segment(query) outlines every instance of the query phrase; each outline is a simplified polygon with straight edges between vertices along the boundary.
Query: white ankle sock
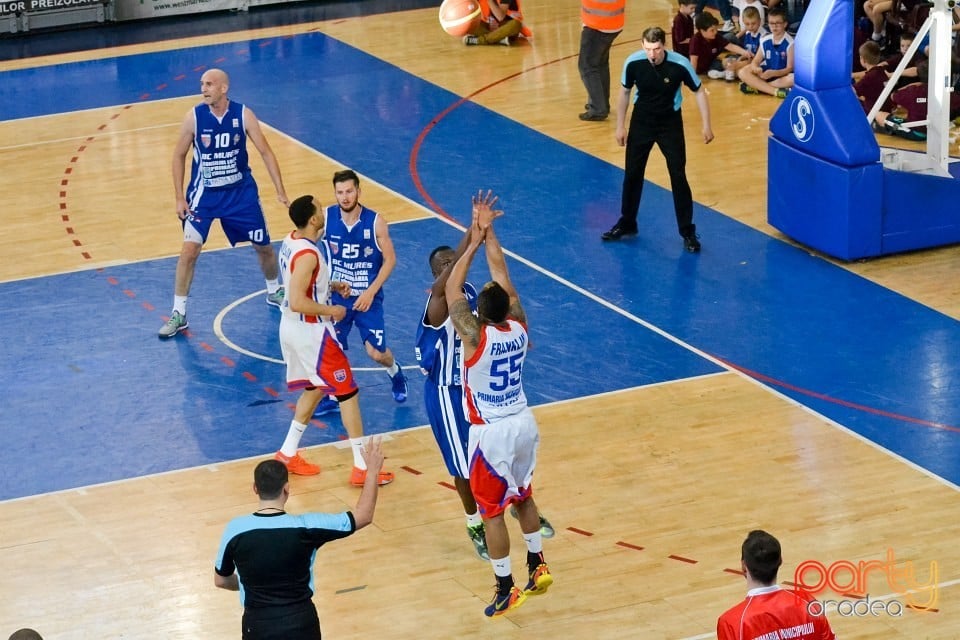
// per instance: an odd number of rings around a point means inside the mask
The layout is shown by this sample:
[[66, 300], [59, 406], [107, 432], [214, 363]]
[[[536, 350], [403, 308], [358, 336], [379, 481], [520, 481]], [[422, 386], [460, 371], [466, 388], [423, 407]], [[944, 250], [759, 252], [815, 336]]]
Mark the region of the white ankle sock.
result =
[[187, 300], [188, 296], [179, 296], [175, 295], [174, 298], [173, 310], [178, 312], [185, 317], [186, 314], [186, 308]]
[[508, 556], [501, 559], [491, 559], [490, 561], [493, 567], [495, 575], [499, 577], [506, 577], [512, 575], [511, 558]]
[[524, 533], [523, 538], [526, 543], [528, 551], [531, 553], [537, 554], [541, 553], [543, 549], [542, 542], [542, 537], [539, 531], [529, 534]]
[[283, 455], [289, 458], [295, 456], [303, 433], [308, 425], [292, 420], [286, 437], [280, 451]]
[[363, 447], [363, 438], [351, 438], [350, 441], [354, 459], [354, 466], [361, 469], [367, 469], [366, 464], [360, 452]]

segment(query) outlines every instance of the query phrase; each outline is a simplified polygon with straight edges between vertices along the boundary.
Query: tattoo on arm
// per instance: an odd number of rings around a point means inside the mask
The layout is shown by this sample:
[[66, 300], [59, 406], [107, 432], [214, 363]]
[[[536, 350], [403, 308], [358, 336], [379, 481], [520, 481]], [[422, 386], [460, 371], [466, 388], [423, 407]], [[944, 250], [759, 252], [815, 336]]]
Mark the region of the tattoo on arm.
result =
[[508, 311], [509, 316], [525, 324], [527, 323], [525, 312], [518, 298], [514, 298], [511, 302]]
[[452, 321], [462, 340], [472, 348], [475, 348], [479, 342], [480, 328], [480, 322], [476, 316], [471, 312], [469, 304], [465, 299], [461, 298], [449, 304], [449, 314]]

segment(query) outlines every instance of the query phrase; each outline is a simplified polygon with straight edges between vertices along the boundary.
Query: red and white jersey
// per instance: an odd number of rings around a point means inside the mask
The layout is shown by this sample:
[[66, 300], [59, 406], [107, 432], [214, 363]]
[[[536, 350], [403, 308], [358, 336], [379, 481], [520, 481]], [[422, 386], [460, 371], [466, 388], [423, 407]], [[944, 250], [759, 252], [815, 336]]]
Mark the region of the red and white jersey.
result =
[[525, 325], [513, 319], [508, 319], [505, 326], [486, 324], [482, 326], [476, 351], [463, 365], [463, 382], [467, 416], [471, 424], [486, 424], [518, 413], [527, 407], [527, 402], [522, 386], [521, 375], [528, 344], [528, 337]]
[[835, 640], [835, 636], [831, 629], [826, 617], [822, 615], [822, 607], [814, 601], [811, 607], [812, 597], [795, 591], [782, 589], [777, 584], [769, 587], [750, 589], [744, 601], [725, 612], [718, 620], [717, 631], [718, 640], [780, 640], [784, 638], [799, 640]]
[[[312, 254], [316, 256], [317, 264], [311, 275], [306, 293], [307, 297], [312, 299], [321, 304], [329, 304], [330, 286], [330, 270], [325, 248], [308, 239], [298, 236], [294, 229], [283, 241], [279, 254], [279, 263], [282, 280], [288, 287], [292, 279], [292, 275], [295, 262], [303, 255]], [[289, 293], [281, 304], [282, 319], [295, 320], [308, 323], [331, 322], [329, 317], [302, 314], [291, 311], [289, 307]]]

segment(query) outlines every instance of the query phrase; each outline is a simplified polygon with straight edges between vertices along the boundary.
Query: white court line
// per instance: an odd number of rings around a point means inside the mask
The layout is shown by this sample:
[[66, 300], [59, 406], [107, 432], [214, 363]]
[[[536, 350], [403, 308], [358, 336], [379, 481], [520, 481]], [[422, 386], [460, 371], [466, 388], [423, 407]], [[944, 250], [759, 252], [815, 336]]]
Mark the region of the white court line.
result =
[[[200, 90], [189, 96], [177, 96], [153, 100], [139, 101], [82, 109], [32, 116], [27, 116], [20, 118], [0, 120], [0, 124], [22, 122], [47, 118], [54, 118], [66, 115], [85, 113], [96, 111], [130, 107], [134, 107], [140, 105], [178, 100], [183, 100], [189, 97], [195, 97], [199, 103]], [[104, 131], [97, 131], [81, 137], [84, 138], [93, 136], [105, 135]], [[179, 126], [182, 121], [182, 117], [173, 125], [159, 125], [162, 126]]]
[[[229, 312], [241, 304], [251, 299], [262, 295], [266, 295], [266, 289], [261, 289], [238, 299], [224, 307], [217, 315], [214, 320], [213, 325], [214, 333], [221, 342], [229, 348], [248, 357], [264, 361], [281, 365], [285, 364], [283, 360], [254, 352], [241, 347], [227, 338], [222, 326], [223, 320]], [[384, 367], [351, 367], [352, 371], [383, 371]]]
[[[213, 473], [219, 472], [221, 466], [235, 463], [262, 459], [266, 456], [272, 455], [272, 451], [231, 460], [165, 471], [108, 481], [3, 500], [0, 500], [0, 506], [10, 503], [19, 502], [41, 497], [74, 493], [85, 495], [90, 489], [113, 486], [145, 479], [162, 477], [205, 469]], [[623, 394], [638, 390], [684, 383], [693, 380], [704, 379], [725, 374], [713, 373], [691, 378], [670, 380], [632, 388], [604, 392], [592, 395], [540, 404], [536, 408], [562, 405], [588, 399], [594, 399]], [[429, 429], [431, 427], [427, 424], [393, 430], [383, 434], [366, 434], [366, 437], [376, 436], [388, 441], [398, 434], [419, 430]], [[342, 441], [336, 441], [303, 447], [306, 451], [327, 447], [346, 448]]]
[[[922, 591], [914, 589], [906, 592], [888, 594], [876, 597], [870, 596], [870, 601], [886, 601], [895, 599], [903, 596], [909, 593], [922, 593]], [[688, 636], [678, 640], [708, 640], [717, 638], [716, 632], [710, 632], [693, 636]], [[937, 591], [960, 584], [960, 578], [947, 581], [935, 584]], [[826, 608], [826, 613], [832, 613], [836, 611], [837, 605], [835, 601], [831, 601]], [[927, 613], [921, 612], [916, 612], [917, 615], [928, 615]]]
[[168, 124], [113, 131], [100, 131], [86, 135], [82, 135], [48, 140], [41, 140], [33, 142], [16, 145], [0, 146], [0, 151], [7, 151], [75, 141], [86, 140], [92, 136], [97, 138], [127, 134], [159, 129], [180, 127], [181, 122]]

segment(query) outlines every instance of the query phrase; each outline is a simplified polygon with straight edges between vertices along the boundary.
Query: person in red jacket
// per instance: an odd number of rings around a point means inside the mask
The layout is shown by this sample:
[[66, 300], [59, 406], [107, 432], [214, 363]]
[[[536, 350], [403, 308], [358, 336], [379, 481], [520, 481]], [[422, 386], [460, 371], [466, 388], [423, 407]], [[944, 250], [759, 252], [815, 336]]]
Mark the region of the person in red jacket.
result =
[[777, 583], [777, 574], [782, 562], [781, 547], [777, 538], [762, 530], [755, 530], [750, 532], [742, 545], [742, 565], [748, 588], [746, 599], [720, 616], [717, 626], [717, 640], [752, 640], [758, 638], [792, 638], [796, 640], [835, 640], [836, 637], [823, 613], [823, 607], [817, 604], [809, 594], [781, 588]]

